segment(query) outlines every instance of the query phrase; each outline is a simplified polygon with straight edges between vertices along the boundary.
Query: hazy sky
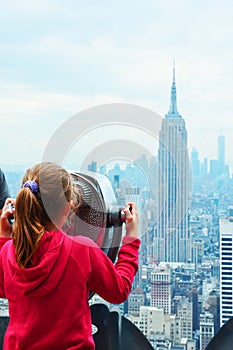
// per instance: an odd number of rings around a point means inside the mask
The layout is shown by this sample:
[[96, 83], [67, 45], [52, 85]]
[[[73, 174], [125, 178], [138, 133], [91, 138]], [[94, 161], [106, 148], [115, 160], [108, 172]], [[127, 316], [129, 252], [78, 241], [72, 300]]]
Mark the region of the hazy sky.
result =
[[1, 152], [0, 165], [34, 163], [40, 161], [45, 147], [56, 129], [69, 118], [82, 110], [96, 105], [115, 102], [123, 102], [135, 104], [152, 110], [164, 117], [169, 109], [173, 59], [176, 63], [176, 75], [178, 110], [186, 121], [190, 150], [193, 146], [199, 150], [201, 159], [205, 156], [209, 158], [217, 158], [217, 138], [222, 132], [226, 137], [227, 162], [233, 162], [233, 71], [233, 2], [225, 0], [182, 0], [178, 1], [164, 0], [105, 1], [55, 0], [0, 0], [0, 92]]

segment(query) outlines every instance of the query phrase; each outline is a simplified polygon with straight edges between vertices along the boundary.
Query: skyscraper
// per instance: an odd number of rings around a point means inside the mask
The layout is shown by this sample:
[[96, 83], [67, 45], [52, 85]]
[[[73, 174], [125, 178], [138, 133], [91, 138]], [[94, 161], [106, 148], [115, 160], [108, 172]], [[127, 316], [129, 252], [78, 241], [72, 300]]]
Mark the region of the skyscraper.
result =
[[173, 67], [173, 79], [171, 91], [171, 100], [169, 112], [165, 116], [163, 120], [159, 136], [158, 163], [158, 215], [157, 236], [154, 243], [155, 256], [159, 261], [172, 262], [187, 262], [191, 258], [190, 239], [190, 234], [188, 226], [188, 213], [187, 213], [189, 197], [189, 166], [187, 144], [187, 133], [185, 125], [185, 121], [179, 113], [177, 109], [175, 74], [175, 67]]
[[184, 297], [180, 297], [180, 299], [177, 306], [177, 316], [180, 318], [181, 322], [181, 333], [183, 338], [188, 338], [186, 339], [192, 340], [193, 334], [193, 327], [192, 323], [193, 313], [192, 302], [187, 299], [189, 298]]
[[171, 301], [172, 297], [171, 280], [171, 269], [168, 267], [157, 266], [159, 267], [155, 267], [154, 271], [151, 272], [151, 297], [150, 306], [163, 308], [166, 314], [170, 314], [171, 312]]
[[200, 350], [205, 350], [208, 344], [213, 337], [214, 335], [214, 317], [211, 313], [207, 312], [200, 314]]
[[198, 154], [198, 152], [194, 147], [191, 151], [191, 158], [192, 172], [192, 176], [195, 177], [200, 177], [200, 162]]
[[225, 139], [224, 135], [220, 135], [218, 138], [218, 169], [219, 175], [223, 174], [225, 171]]
[[233, 252], [233, 208], [229, 208], [229, 218], [220, 220], [220, 326], [221, 326], [230, 319], [233, 315], [233, 302], [232, 298], [233, 290], [233, 278], [232, 274]]

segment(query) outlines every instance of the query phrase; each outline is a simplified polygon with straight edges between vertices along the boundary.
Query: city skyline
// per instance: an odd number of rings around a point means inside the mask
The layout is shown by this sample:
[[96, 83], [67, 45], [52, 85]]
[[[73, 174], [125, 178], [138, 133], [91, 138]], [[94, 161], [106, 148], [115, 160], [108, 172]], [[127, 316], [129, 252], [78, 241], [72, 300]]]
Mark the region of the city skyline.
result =
[[[198, 149], [201, 160], [205, 157], [211, 159], [217, 157], [217, 139], [219, 134], [224, 134], [226, 139], [226, 163], [233, 163], [231, 152], [233, 144], [231, 115], [233, 107], [232, 102], [232, 44], [232, 28], [231, 21], [233, 9], [232, 2], [226, 0], [220, 3], [216, 1], [207, 1], [201, 5], [194, 1], [178, 0], [172, 3], [168, 1], [149, 1], [143, 4], [118, 1], [116, 5], [104, 1], [97, 4], [85, 4], [69, 0], [64, 4], [53, 0], [48, 3], [38, 0], [31, 2], [21, 0], [20, 7], [16, 0], [2, 4], [0, 26], [2, 34], [0, 38], [1, 55], [0, 60], [0, 94], [1, 148], [5, 150], [1, 154], [0, 164], [30, 164], [41, 161], [44, 149], [57, 128], [69, 118], [79, 112], [95, 105], [120, 102], [136, 104], [150, 109], [163, 116], [167, 110], [172, 61], [176, 60], [178, 97], [181, 113], [186, 120], [189, 133], [188, 145], [190, 150], [194, 147]], [[103, 132], [99, 137], [106, 140]]]

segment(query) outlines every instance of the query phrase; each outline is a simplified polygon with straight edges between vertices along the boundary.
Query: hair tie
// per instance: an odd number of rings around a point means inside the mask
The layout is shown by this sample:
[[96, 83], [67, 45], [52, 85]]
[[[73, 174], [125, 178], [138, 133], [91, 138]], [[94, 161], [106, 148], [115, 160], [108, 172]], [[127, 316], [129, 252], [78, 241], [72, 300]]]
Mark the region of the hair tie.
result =
[[30, 188], [31, 192], [35, 194], [36, 193], [38, 192], [38, 184], [34, 181], [28, 181], [30, 180], [26, 181], [23, 185], [23, 188], [28, 187]]

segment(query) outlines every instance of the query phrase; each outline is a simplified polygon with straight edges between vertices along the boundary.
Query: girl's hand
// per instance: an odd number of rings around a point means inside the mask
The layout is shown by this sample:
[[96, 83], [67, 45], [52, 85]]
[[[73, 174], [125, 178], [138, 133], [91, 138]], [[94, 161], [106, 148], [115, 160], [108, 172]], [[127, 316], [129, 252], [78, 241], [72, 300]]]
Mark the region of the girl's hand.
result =
[[138, 238], [138, 213], [137, 209], [136, 204], [132, 202], [128, 202], [123, 210], [123, 211], [125, 215], [126, 233], [126, 236], [130, 236], [136, 238]]
[[13, 207], [15, 204], [15, 200], [11, 198], [7, 198], [3, 207], [0, 219], [0, 237], [9, 238], [11, 237], [12, 233], [12, 226], [9, 221], [9, 217], [14, 214], [14, 208], [10, 208], [9, 204], [11, 204]]

